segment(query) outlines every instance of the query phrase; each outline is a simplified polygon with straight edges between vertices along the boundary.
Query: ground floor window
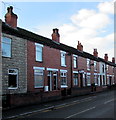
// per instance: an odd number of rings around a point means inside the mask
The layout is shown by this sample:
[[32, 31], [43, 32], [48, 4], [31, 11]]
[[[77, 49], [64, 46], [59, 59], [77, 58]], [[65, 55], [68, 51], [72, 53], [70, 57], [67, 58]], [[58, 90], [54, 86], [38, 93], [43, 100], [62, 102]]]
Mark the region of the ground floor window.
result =
[[87, 86], [87, 79], [86, 74], [83, 74], [83, 85], [84, 87]]
[[106, 85], [105, 76], [106, 75], [101, 76], [103, 77], [102, 81], [103, 79], [103, 84], [101, 85]]
[[34, 87], [37, 88], [43, 87], [44, 82], [43, 71], [44, 70], [38, 69], [34, 69]]
[[107, 76], [107, 85], [111, 84], [110, 83], [109, 80], [109, 76]]
[[78, 73], [74, 73], [73, 76], [73, 85], [76, 86], [78, 85]]
[[18, 87], [18, 70], [16, 69], [9, 69], [8, 72], [8, 86], [11, 90], [13, 87], [13, 89]]
[[87, 75], [87, 86], [91, 86], [91, 84], [90, 75]]
[[98, 85], [98, 75], [94, 75], [94, 79], [95, 85]]
[[62, 71], [60, 74], [61, 78], [61, 87], [67, 86], [67, 73]]

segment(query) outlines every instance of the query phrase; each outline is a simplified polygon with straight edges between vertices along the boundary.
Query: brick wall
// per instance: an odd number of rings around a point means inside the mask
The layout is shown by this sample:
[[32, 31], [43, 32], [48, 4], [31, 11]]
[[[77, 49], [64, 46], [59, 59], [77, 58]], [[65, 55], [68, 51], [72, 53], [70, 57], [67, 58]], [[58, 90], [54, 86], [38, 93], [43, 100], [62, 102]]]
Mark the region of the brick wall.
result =
[[[3, 94], [7, 94], [11, 93], [9, 94], [20, 93], [25, 93], [27, 90], [27, 71], [26, 73], [27, 67], [27, 44], [25, 39], [23, 39], [13, 36], [7, 34], [3, 34], [3, 36], [8, 37], [10, 37], [12, 39], [11, 42], [11, 52], [12, 50], [11, 55], [12, 53], [11, 58], [7, 58], [3, 57], [2, 60], [2, 68], [3, 76], [2, 75], [3, 82], [2, 80], [3, 84]], [[8, 69], [18, 69], [18, 88], [16, 89], [8, 89]]]
[[49, 68], [58, 69], [58, 87], [60, 90], [60, 69], [66, 70], [68, 71], [67, 74], [68, 87], [72, 86], [71, 85], [71, 63], [70, 65], [71, 61], [71, 57], [67, 52], [66, 55], [66, 67], [62, 67], [61, 64], [61, 55], [60, 50], [54, 49], [55, 48], [51, 48], [48, 46], [44, 46], [43, 49], [43, 61], [41, 62], [37, 62], [35, 56], [36, 52], [35, 54], [35, 43], [33, 42], [28, 41], [27, 43], [27, 47], [28, 55], [27, 62], [28, 66], [27, 69], [28, 77], [27, 75], [28, 83], [28, 91], [33, 92], [35, 92], [43, 90], [43, 89], [34, 88], [34, 72], [33, 68], [34, 66], [37, 67], [45, 67], [44, 74], [44, 85], [47, 85], [47, 74], [48, 74], [46, 69]]

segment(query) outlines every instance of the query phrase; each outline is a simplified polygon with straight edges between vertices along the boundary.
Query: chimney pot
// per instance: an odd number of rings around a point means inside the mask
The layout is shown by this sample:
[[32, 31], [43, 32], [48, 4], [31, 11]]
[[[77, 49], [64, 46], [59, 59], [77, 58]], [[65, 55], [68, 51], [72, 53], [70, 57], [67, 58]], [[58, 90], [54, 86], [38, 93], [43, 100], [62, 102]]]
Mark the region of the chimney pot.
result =
[[115, 63], [115, 57], [112, 57], [112, 63], [116, 64]]
[[80, 51], [83, 51], [83, 45], [78, 41], [77, 49]]
[[94, 49], [93, 55], [96, 57], [98, 57], [98, 54], [97, 49]]
[[52, 40], [57, 41], [55, 42], [60, 42], [60, 38], [59, 29], [55, 28], [54, 30], [53, 28]]
[[107, 60], [108, 62], [108, 54], [105, 54], [104, 58], [106, 62]]
[[5, 22], [12, 27], [15, 28], [17, 27], [17, 18], [18, 18], [16, 14], [13, 13], [13, 7], [11, 6], [7, 8], [7, 12], [5, 16]]

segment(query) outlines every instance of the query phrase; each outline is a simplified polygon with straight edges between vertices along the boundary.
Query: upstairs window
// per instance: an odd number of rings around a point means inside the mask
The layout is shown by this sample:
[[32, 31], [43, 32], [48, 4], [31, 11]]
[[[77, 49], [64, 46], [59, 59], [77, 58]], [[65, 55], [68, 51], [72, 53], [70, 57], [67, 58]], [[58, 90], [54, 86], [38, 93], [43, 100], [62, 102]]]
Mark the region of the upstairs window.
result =
[[90, 59], [87, 59], [87, 70], [90, 70]]
[[61, 66], [67, 67], [66, 66], [66, 52], [62, 51], [61, 52]]
[[94, 61], [94, 71], [97, 71], [97, 63], [98, 62]]
[[2, 56], [7, 57], [11, 57], [11, 39], [6, 37], [2, 37]]
[[74, 68], [77, 68], [77, 55], [73, 55], [73, 60]]
[[107, 64], [106, 66], [107, 72], [109, 67]]
[[105, 65], [103, 63], [102, 65], [102, 73], [106, 72], [105, 71], [104, 68], [105, 70]]
[[42, 57], [43, 51], [43, 45], [36, 43], [35, 42], [36, 50], [36, 61], [42, 62], [42, 59], [43, 55]]

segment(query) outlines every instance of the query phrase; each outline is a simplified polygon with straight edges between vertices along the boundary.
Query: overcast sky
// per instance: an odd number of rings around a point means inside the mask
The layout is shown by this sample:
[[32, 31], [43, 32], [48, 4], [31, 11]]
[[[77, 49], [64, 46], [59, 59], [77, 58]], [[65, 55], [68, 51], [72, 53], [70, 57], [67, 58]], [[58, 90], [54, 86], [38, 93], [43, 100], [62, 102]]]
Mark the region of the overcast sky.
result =
[[38, 34], [46, 37], [51, 38], [52, 30], [53, 28], [57, 28], [59, 29], [60, 37], [60, 42], [76, 48], [79, 40], [82, 44], [85, 51], [90, 53], [93, 54], [93, 48], [97, 48], [99, 56], [103, 58], [105, 53], [108, 53], [109, 59], [110, 62], [111, 60], [114, 55], [114, 0], [105, 0], [102, 2], [92, 2], [88, 1], [84, 2], [20, 2], [11, 2], [3, 0], [3, 3], [1, 0], [2, 13], [1, 18], [4, 22], [4, 16], [6, 12], [7, 7], [11, 4], [14, 8], [14, 13], [18, 14], [18, 26], [25, 29], [29, 30]]

